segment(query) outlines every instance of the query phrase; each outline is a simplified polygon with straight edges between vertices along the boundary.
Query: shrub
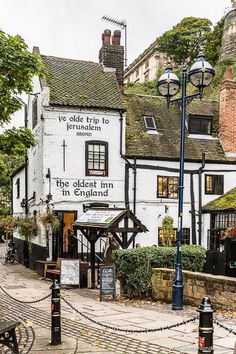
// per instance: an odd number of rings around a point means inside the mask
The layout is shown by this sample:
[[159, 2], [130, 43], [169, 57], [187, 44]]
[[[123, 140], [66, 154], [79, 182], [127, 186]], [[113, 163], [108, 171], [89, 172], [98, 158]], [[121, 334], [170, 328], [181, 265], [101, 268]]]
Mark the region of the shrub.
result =
[[[147, 296], [151, 293], [151, 284], [152, 268], [174, 268], [176, 257], [176, 247], [142, 247], [144, 248], [119, 250], [113, 252], [113, 258], [116, 269], [116, 273], [117, 277], [120, 281], [125, 293], [131, 296], [136, 296], [140, 297]], [[182, 248], [182, 268], [185, 270], [200, 272], [203, 270], [206, 255], [206, 251], [203, 247], [196, 245], [189, 245], [191, 246], [184, 245]]]

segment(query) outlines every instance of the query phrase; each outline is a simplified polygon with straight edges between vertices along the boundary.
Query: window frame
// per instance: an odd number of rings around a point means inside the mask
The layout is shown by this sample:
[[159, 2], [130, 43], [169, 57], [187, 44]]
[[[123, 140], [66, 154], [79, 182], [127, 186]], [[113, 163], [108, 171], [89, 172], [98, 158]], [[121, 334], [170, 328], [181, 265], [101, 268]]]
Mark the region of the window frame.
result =
[[[189, 115], [188, 122], [188, 130], [189, 134], [203, 135], [207, 135], [208, 136], [212, 135], [212, 129], [213, 121], [212, 116], [196, 115]], [[204, 120], [205, 123], [206, 121], [210, 122], [210, 133], [203, 132], [201, 128], [201, 124]], [[195, 130], [193, 133], [192, 128], [193, 128], [191, 124], [194, 120], [200, 123], [199, 128], [200, 129], [196, 132]]]
[[[106, 177], [108, 176], [108, 142], [97, 140], [90, 140], [85, 142], [85, 175], [87, 176]], [[101, 156], [100, 147], [103, 146], [104, 146], [105, 150], [103, 156], [104, 154], [104, 162], [105, 168], [103, 169], [90, 169], [89, 166], [89, 146], [91, 145], [96, 146], [94, 145], [99, 145], [99, 150], [98, 152]], [[93, 160], [92, 158], [90, 162], [92, 162], [94, 165], [94, 161], [96, 161], [94, 157], [94, 149], [93, 152]], [[102, 157], [100, 156], [99, 156], [99, 158], [97, 161], [98, 164], [102, 163], [100, 158]], [[89, 173], [89, 171], [94, 171], [94, 173]], [[103, 171], [105, 173], [99, 173], [99, 171]], [[97, 174], [96, 172], [97, 170]]]
[[16, 186], [16, 198], [19, 199], [20, 197], [20, 178], [18, 177], [15, 184]]
[[[206, 174], [205, 175], [205, 194], [208, 195], [223, 195], [224, 193], [224, 175]], [[211, 177], [212, 178], [211, 185], [212, 183], [212, 187], [210, 191], [209, 189], [208, 183], [207, 181], [207, 177]], [[221, 192], [217, 191], [217, 187], [220, 182]]]
[[37, 96], [35, 96], [32, 102], [32, 129], [33, 129], [37, 126], [38, 122], [38, 100]]
[[[154, 118], [155, 117], [151, 116], [144, 115], [143, 118], [145, 126], [148, 131], [157, 131], [156, 123]], [[151, 117], [154, 127], [150, 127], [147, 123], [147, 119], [150, 119]]]
[[[185, 244], [190, 245], [190, 228], [182, 228], [182, 244]], [[163, 229], [162, 227], [158, 227], [158, 246], [162, 246], [163, 248], [163, 241], [162, 243], [161, 238], [164, 236], [161, 236], [161, 232]], [[177, 239], [177, 228], [173, 228], [173, 234], [172, 241], [172, 245], [176, 245]]]
[[[157, 178], [157, 198], [177, 199], [178, 199], [179, 194], [178, 190], [179, 184], [179, 177], [177, 176], [164, 176], [158, 175]], [[160, 194], [159, 191], [159, 179], [167, 179], [166, 185], [167, 185], [166, 191], [167, 191], [166, 195]], [[175, 191], [171, 191], [170, 193], [170, 186], [175, 186], [173, 185], [177, 185], [177, 190]], [[177, 184], [173, 183], [170, 184], [170, 179], [175, 179], [177, 180]], [[174, 193], [175, 196], [174, 197], [170, 197], [171, 193]], [[165, 188], [162, 188], [162, 192], [164, 189]], [[164, 184], [163, 181], [162, 184]]]

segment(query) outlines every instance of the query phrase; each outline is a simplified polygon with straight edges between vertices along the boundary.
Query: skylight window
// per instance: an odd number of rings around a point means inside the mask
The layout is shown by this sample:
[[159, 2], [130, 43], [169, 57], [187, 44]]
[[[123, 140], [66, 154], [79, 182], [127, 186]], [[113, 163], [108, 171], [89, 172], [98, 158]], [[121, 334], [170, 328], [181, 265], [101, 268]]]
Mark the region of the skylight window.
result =
[[145, 126], [147, 129], [148, 130], [153, 130], [151, 131], [155, 130], [155, 131], [157, 130], [155, 121], [153, 116], [143, 116], [144, 121], [145, 125]]

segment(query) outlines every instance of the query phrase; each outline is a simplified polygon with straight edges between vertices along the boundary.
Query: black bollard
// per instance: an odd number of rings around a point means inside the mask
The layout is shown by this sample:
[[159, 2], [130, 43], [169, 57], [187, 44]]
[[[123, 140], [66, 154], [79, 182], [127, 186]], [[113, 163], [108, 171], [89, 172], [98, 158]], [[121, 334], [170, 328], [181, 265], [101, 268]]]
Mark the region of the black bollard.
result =
[[52, 290], [51, 305], [51, 345], [56, 345], [61, 344], [61, 331], [60, 302], [60, 285], [57, 280], [53, 280], [53, 285], [49, 288]]
[[213, 314], [214, 310], [208, 297], [204, 297], [201, 304], [199, 305], [197, 310], [199, 313], [199, 327], [198, 348], [198, 354], [203, 353], [208, 353], [212, 354], [214, 353], [213, 344]]

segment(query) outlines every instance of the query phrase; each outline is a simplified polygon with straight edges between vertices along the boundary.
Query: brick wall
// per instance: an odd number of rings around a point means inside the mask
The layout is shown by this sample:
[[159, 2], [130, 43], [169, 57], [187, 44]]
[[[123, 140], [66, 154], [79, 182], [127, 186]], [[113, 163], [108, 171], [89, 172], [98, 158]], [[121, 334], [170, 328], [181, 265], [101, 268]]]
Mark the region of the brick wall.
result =
[[109, 30], [105, 30], [102, 36], [102, 48], [100, 49], [99, 56], [99, 62], [103, 64], [105, 66], [104, 67], [116, 69], [116, 73], [118, 84], [120, 88], [121, 92], [123, 89], [123, 79], [124, 57], [124, 48], [120, 43], [120, 37], [121, 35], [119, 30], [114, 31], [113, 36], [111, 36], [111, 31]]
[[221, 86], [220, 97], [219, 125], [219, 131], [220, 139], [224, 149], [225, 153], [229, 155], [232, 154], [236, 154], [236, 126], [235, 122], [236, 118], [236, 82], [231, 80], [225, 80]]
[[[184, 285], [184, 303], [194, 306], [198, 306], [201, 302], [204, 296], [209, 296], [215, 309], [222, 309], [236, 311], [236, 278], [227, 277], [187, 271], [183, 271]], [[152, 296], [154, 300], [163, 300], [166, 302], [172, 302], [172, 288], [174, 273], [174, 269], [154, 268], [152, 276]]]

